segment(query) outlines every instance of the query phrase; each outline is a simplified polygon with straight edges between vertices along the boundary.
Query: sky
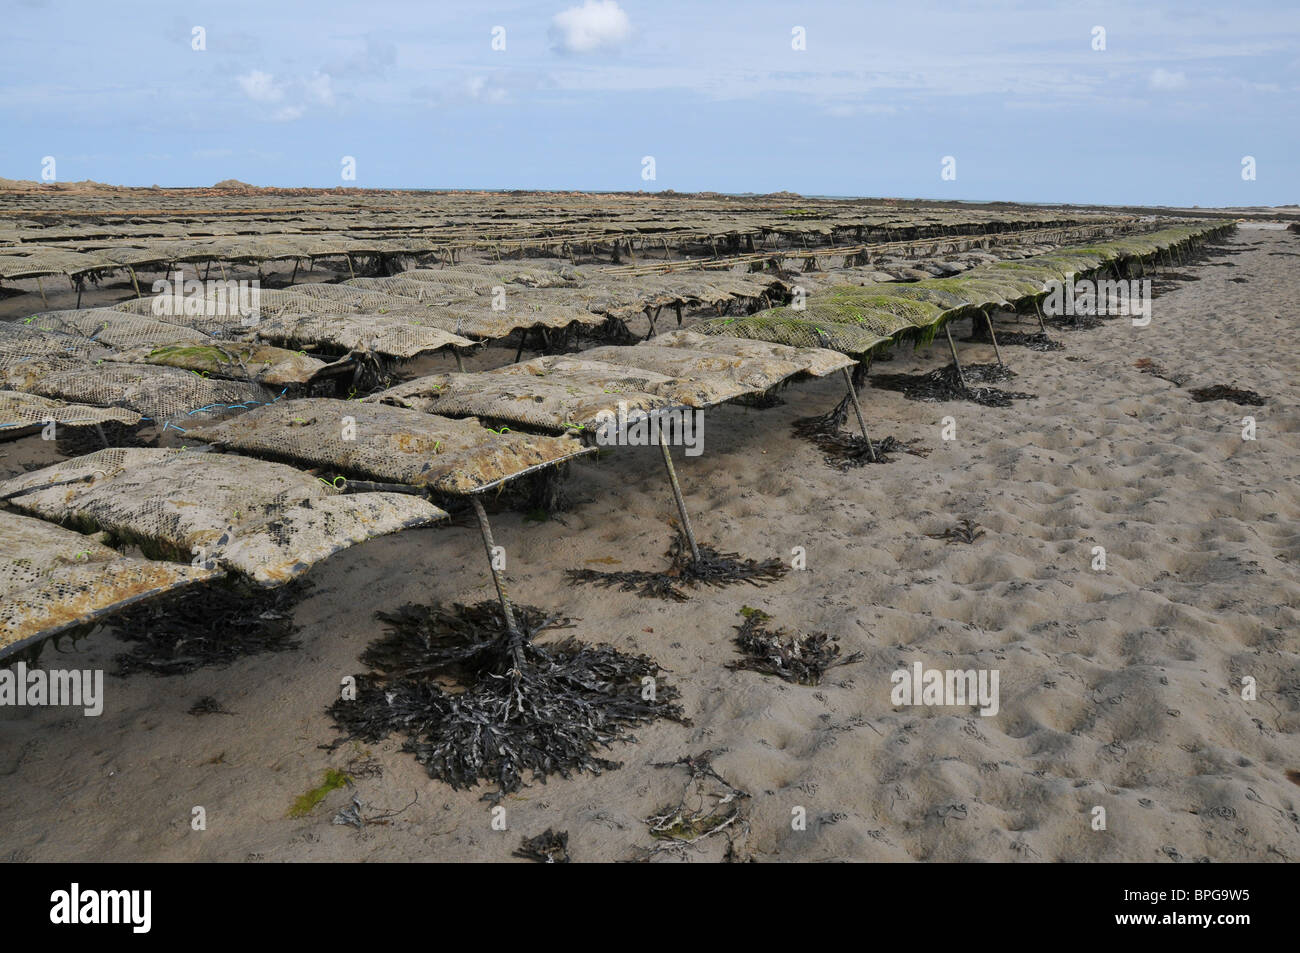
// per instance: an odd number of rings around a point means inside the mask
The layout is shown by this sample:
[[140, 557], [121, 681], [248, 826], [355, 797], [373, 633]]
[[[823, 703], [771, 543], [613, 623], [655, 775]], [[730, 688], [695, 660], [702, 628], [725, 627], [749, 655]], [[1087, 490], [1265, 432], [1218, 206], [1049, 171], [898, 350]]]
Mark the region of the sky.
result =
[[273, 186], [720, 191], [1114, 204], [1230, 206], [1300, 204], [1300, 3], [1151, 0], [1144, 2], [769, 2], [765, 0], [564, 0], [503, 4], [432, 0], [168, 0], [5, 0], [0, 19], [0, 177], [165, 186], [210, 185], [227, 178]]

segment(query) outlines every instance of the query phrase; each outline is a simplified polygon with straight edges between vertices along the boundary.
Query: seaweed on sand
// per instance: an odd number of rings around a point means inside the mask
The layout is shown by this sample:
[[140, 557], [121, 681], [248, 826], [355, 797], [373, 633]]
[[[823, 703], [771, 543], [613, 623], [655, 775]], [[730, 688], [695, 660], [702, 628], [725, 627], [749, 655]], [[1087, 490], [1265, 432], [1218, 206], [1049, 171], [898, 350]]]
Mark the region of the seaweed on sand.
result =
[[677, 804], [665, 806], [645, 819], [651, 835], [658, 843], [652, 848], [637, 848], [638, 859], [647, 860], [664, 853], [684, 854], [694, 846], [715, 835], [725, 836], [728, 841], [726, 860], [735, 860], [735, 837], [747, 834], [749, 829], [748, 812], [743, 803], [750, 798], [749, 793], [731, 784], [711, 766], [712, 752], [707, 751], [698, 755], [683, 757], [674, 762], [656, 763], [655, 768], [685, 767], [690, 774]]
[[571, 859], [568, 850], [568, 832], [557, 832], [550, 828], [533, 838], [524, 838], [520, 847], [513, 852], [513, 856], [545, 863], [569, 863]]
[[1000, 364], [977, 364], [963, 365], [960, 377], [954, 364], [922, 374], [904, 374], [878, 375], [871, 379], [874, 386], [899, 392], [907, 399], [932, 402], [941, 401], [966, 400], [983, 406], [1008, 407], [1016, 399], [1033, 399], [1035, 395], [1023, 392], [1007, 391], [974, 385], [1003, 382], [1015, 376], [1013, 371]]
[[1170, 382], [1180, 387], [1186, 383], [1186, 376], [1173, 374], [1161, 365], [1149, 358], [1142, 358], [1135, 362], [1134, 366], [1140, 371]]
[[829, 668], [861, 660], [862, 652], [841, 657], [837, 637], [818, 632], [805, 635], [791, 634], [784, 629], [772, 630], [766, 626], [772, 617], [761, 610], [746, 606], [739, 610], [744, 619], [734, 640], [743, 655], [742, 659], [727, 663], [727, 667], [734, 670], [748, 670], [777, 676], [786, 681], [809, 686], [818, 685]]
[[979, 528], [970, 518], [963, 518], [955, 527], [951, 527], [940, 533], [932, 533], [926, 534], [929, 538], [953, 542], [960, 542], [972, 545], [976, 540], [985, 535], [984, 529]]
[[624, 654], [607, 645], [588, 645], [569, 638], [539, 646], [534, 639], [545, 630], [572, 627], [568, 619], [547, 618], [535, 607], [514, 606], [520, 630], [511, 634], [497, 602], [472, 605], [410, 605], [378, 617], [387, 624], [387, 633], [364, 652], [360, 659], [375, 670], [357, 678], [356, 698], [337, 700], [328, 710], [342, 735], [329, 748], [355, 738], [374, 743], [396, 733], [404, 736], [403, 750], [414, 754], [430, 775], [461, 790], [484, 780], [497, 784], [497, 791], [485, 796], [493, 801], [524, 786], [527, 771], [533, 780], [618, 768], [622, 764], [594, 754], [617, 741], [632, 741], [631, 727], [663, 718], [685, 723], [676, 688], [659, 681], [660, 667], [646, 656]]
[[[1222, 384], [1208, 386], [1188, 389], [1192, 399], [1198, 402], [1204, 402], [1223, 399], [1243, 405], [1262, 406], [1267, 398], [1253, 391]], [[1180, 387], [1186, 386], [1187, 376], [1174, 374], [1149, 358], [1144, 358], [1137, 361], [1134, 366], [1141, 371], [1168, 381]]]
[[[1000, 331], [997, 335], [998, 345], [1013, 346], [1021, 346], [1037, 351], [1053, 351], [1064, 350], [1065, 344], [1050, 338], [1044, 330], [1032, 333], [1012, 331]], [[962, 339], [963, 342], [982, 343], [989, 343], [991, 339], [985, 327], [983, 335], [979, 333], [980, 326], [977, 321], [975, 329], [969, 337]]]
[[797, 419], [791, 428], [795, 435], [811, 441], [823, 451], [826, 464], [841, 471], [874, 463], [890, 462], [889, 454], [903, 452], [923, 457], [930, 452], [929, 448], [921, 447], [919, 438], [901, 441], [891, 436], [871, 441], [859, 434], [854, 434], [843, 429], [847, 417], [848, 395], [827, 414]]
[[1189, 389], [1194, 401], [1203, 402], [1214, 400], [1226, 400], [1243, 405], [1258, 406], [1265, 404], [1266, 397], [1251, 390], [1240, 389], [1222, 384], [1218, 384], [1205, 387]]
[[739, 554], [720, 552], [708, 544], [698, 542], [699, 560], [693, 560], [689, 542], [676, 522], [671, 521], [674, 537], [667, 550], [668, 568], [661, 571], [606, 571], [590, 569], [565, 570], [571, 585], [587, 583], [609, 588], [617, 586], [621, 591], [635, 592], [642, 597], [660, 598], [683, 602], [689, 599], [682, 587], [697, 588], [701, 585], [720, 587], [742, 583], [760, 587], [780, 579], [787, 571], [787, 567], [777, 558], [760, 561], [742, 558]]
[[195, 587], [168, 598], [143, 603], [116, 614], [111, 623], [118, 637], [133, 644], [130, 651], [115, 656], [116, 674], [124, 676], [139, 672], [161, 675], [184, 674], [202, 667], [226, 665], [245, 656], [296, 649], [301, 643], [292, 637], [297, 628], [292, 621], [292, 607], [305, 588], [300, 582], [270, 590], [218, 582]]

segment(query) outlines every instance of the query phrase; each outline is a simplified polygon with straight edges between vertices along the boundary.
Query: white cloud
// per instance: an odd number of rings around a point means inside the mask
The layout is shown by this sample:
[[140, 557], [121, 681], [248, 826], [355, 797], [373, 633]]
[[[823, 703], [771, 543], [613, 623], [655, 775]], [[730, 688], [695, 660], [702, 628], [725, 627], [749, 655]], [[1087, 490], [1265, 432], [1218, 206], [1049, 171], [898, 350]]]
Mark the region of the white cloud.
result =
[[1172, 72], [1158, 67], [1151, 75], [1149, 81], [1151, 88], [1162, 90], [1173, 90], [1183, 88], [1186, 84], [1186, 76], [1182, 71]]
[[466, 93], [473, 100], [490, 104], [499, 104], [505, 102], [508, 98], [507, 90], [502, 86], [487, 77], [478, 76], [470, 79], [466, 82]]
[[554, 17], [550, 32], [553, 47], [560, 52], [580, 54], [618, 45], [631, 34], [631, 24], [627, 15], [614, 0], [585, 0], [584, 6], [568, 8]]
[[239, 84], [247, 96], [255, 101], [262, 102], [277, 102], [283, 97], [283, 91], [274, 81], [273, 75], [255, 69], [246, 74], [237, 78]]
[[316, 102], [325, 106], [333, 106], [335, 101], [331, 77], [328, 73], [318, 72], [303, 83], [309, 97]]
[[295, 120], [301, 117], [303, 113], [302, 107], [298, 106], [286, 106], [276, 111], [271, 117], [273, 121], [282, 122], [287, 122]]

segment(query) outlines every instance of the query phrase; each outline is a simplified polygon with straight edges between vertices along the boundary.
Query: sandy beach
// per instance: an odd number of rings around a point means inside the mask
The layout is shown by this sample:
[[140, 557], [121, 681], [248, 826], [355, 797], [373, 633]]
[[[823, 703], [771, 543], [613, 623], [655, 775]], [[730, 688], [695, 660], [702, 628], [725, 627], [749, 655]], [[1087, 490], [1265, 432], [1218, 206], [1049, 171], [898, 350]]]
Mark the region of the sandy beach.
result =
[[[459, 791], [429, 777], [397, 740], [324, 749], [337, 735], [325, 710], [380, 628], [374, 614], [410, 602], [474, 603], [493, 597], [478, 533], [467, 523], [388, 536], [345, 551], [310, 572], [311, 589], [293, 610], [302, 648], [172, 677], [107, 677], [104, 714], [90, 719], [58, 709], [6, 709], [0, 716], [0, 857], [12, 861], [500, 861], [547, 828], [567, 832], [574, 861], [630, 861], [656, 845], [644, 820], [682, 795], [687, 772], [664, 764], [709, 752], [716, 772], [743, 792], [743, 824], [657, 859], [841, 861], [1297, 861], [1300, 853], [1300, 428], [1296, 299], [1300, 234], [1248, 222], [1193, 263], [1169, 269], [1184, 280], [1158, 281], [1150, 326], [1115, 318], [1092, 330], [1051, 329], [1064, 350], [1042, 352], [1004, 344], [1003, 357], [1018, 376], [1001, 387], [1035, 395], [1005, 408], [914, 401], [868, 383], [860, 392], [875, 438], [919, 439], [930, 453], [840, 472], [790, 429], [795, 420], [829, 411], [844, 393], [838, 377], [786, 387], [782, 405], [762, 410], [729, 405], [707, 411], [704, 454], [677, 460], [686, 501], [701, 541], [756, 559], [806, 553], [806, 567], [767, 587], [693, 591], [683, 604], [567, 582], [565, 569], [655, 569], [663, 565], [675, 508], [655, 448], [626, 448], [572, 464], [565, 484], [574, 505], [540, 523], [508, 509], [492, 517], [515, 600], [575, 619], [574, 637], [652, 656], [666, 669], [692, 724], [657, 721], [607, 753], [621, 769], [530, 784], [503, 799], [505, 830], [495, 829], [486, 786]], [[726, 667], [739, 658], [732, 638], [748, 605], [792, 631], [829, 633], [860, 660], [835, 667], [815, 688]], [[923, 668], [998, 671], [999, 710], [892, 705], [891, 672]], [[41, 657], [43, 665], [107, 670], [124, 645], [110, 627]], [[35, 436], [0, 445], [0, 476], [9, 477], [55, 452]], [[874, 365], [871, 373], [920, 373], [950, 361], [939, 342]], [[1192, 400], [1188, 389], [1226, 383], [1266, 396], [1263, 406]], [[288, 811], [333, 768], [353, 777], [302, 818]], [[368, 816], [393, 815], [359, 829], [330, 821], [356, 798]], [[961, 342], [962, 362], [992, 363], [991, 345]], [[1033, 316], [1001, 317], [998, 330], [1037, 331]], [[981, 532], [970, 541], [936, 538], [965, 520]], [[227, 713], [187, 714], [202, 697], [216, 698]], [[1143, 359], [1186, 381], [1183, 387], [1134, 366]], [[207, 830], [191, 829], [194, 807], [205, 808]]]

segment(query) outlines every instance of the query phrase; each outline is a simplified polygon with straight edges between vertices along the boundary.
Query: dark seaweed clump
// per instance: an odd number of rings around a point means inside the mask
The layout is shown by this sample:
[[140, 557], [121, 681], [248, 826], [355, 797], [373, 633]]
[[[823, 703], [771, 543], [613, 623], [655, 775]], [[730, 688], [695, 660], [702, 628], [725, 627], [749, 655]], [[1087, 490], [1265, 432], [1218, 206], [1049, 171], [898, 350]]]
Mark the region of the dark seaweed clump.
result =
[[666, 554], [670, 566], [664, 571], [604, 571], [589, 569], [565, 570], [571, 585], [586, 583], [609, 588], [614, 587], [646, 597], [669, 599], [680, 602], [688, 600], [683, 587], [697, 588], [701, 585], [720, 587], [742, 583], [760, 587], [780, 579], [787, 571], [787, 567], [777, 558], [760, 561], [742, 558], [739, 554], [720, 552], [706, 543], [697, 543], [700, 556], [698, 562], [692, 558], [689, 542], [677, 524], [673, 522], [674, 537]]
[[1265, 404], [1265, 397], [1251, 390], [1240, 389], [1222, 384], [1190, 389], [1190, 393], [1194, 401], [1203, 402], [1214, 400], [1226, 400], [1243, 405], [1258, 406]]
[[304, 590], [302, 584], [292, 584], [271, 590], [213, 583], [189, 589], [172, 597], [144, 603], [118, 613], [111, 622], [117, 637], [133, 644], [130, 651], [115, 656], [116, 674], [123, 676], [142, 671], [159, 676], [183, 674], [205, 667], [226, 665], [246, 656], [297, 649], [301, 643], [292, 637], [297, 629], [292, 620], [292, 607]]
[[[1020, 346], [1037, 351], [1056, 351], [1064, 349], [1064, 344], [1049, 337], [1045, 332], [1041, 330], [1033, 333], [1010, 331], [998, 332], [997, 339], [999, 345], [1012, 346]], [[963, 339], [964, 342], [987, 343], [991, 340], [986, 330], [982, 335], [974, 331], [970, 337]]]
[[836, 637], [824, 633], [792, 634], [783, 629], [773, 631], [767, 627], [772, 618], [764, 611], [744, 606], [740, 611], [745, 620], [737, 628], [735, 642], [743, 656], [740, 660], [728, 663], [728, 668], [735, 670], [748, 670], [777, 676], [789, 682], [805, 685], [817, 685], [830, 668], [860, 660], [863, 656], [858, 652], [843, 657]]
[[849, 398], [847, 394], [835, 408], [826, 414], [797, 419], [792, 426], [792, 432], [797, 436], [811, 441], [822, 451], [827, 465], [842, 471], [872, 463], [890, 463], [890, 454], [901, 452], [923, 457], [929, 454], [929, 449], [921, 446], [919, 437], [903, 442], [891, 436], [871, 441], [859, 434], [854, 434], [843, 429], [847, 416]]
[[571, 859], [568, 850], [568, 832], [557, 832], [549, 828], [545, 832], [535, 837], [523, 839], [520, 847], [513, 852], [513, 856], [545, 863], [569, 863]]
[[943, 540], [950, 543], [957, 542], [972, 544], [978, 539], [985, 535], [984, 529], [979, 528], [970, 518], [962, 518], [955, 527], [951, 527], [939, 533], [925, 534], [932, 539]]
[[[629, 728], [661, 718], [685, 722], [677, 690], [659, 680], [659, 666], [646, 656], [624, 654], [607, 645], [588, 645], [569, 638], [539, 646], [533, 639], [544, 630], [572, 627], [568, 619], [547, 618], [533, 606], [514, 607], [522, 630], [515, 636], [507, 631], [500, 605], [492, 601], [471, 605], [407, 605], [396, 612], [378, 614], [388, 630], [360, 656], [374, 671], [357, 677], [357, 698], [337, 701], [328, 709], [342, 735], [330, 747], [355, 739], [376, 743], [394, 733], [404, 736], [403, 750], [413, 753], [430, 775], [460, 790], [483, 780], [497, 784], [492, 800], [522, 788], [526, 771], [536, 781], [557, 773], [567, 778], [576, 772], [612, 770], [622, 764], [594, 754], [617, 741], [633, 741]], [[653, 694], [645, 698], [647, 684], [653, 684]]]
[[954, 364], [921, 374], [902, 374], [878, 375], [870, 379], [875, 387], [900, 392], [907, 399], [927, 402], [965, 400], [984, 406], [1009, 407], [1014, 400], [1035, 398], [1033, 394], [979, 386], [986, 383], [997, 383], [1011, 379], [1016, 374], [1005, 366], [997, 364], [977, 364], [963, 365], [962, 370], [966, 384], [962, 383]]

